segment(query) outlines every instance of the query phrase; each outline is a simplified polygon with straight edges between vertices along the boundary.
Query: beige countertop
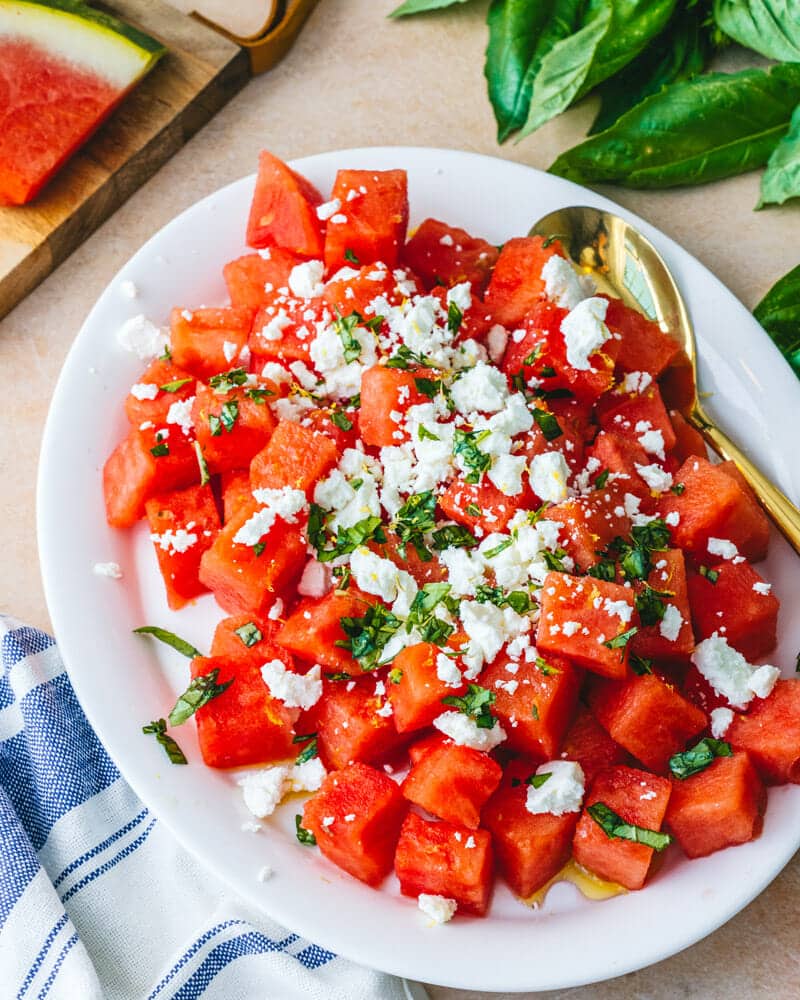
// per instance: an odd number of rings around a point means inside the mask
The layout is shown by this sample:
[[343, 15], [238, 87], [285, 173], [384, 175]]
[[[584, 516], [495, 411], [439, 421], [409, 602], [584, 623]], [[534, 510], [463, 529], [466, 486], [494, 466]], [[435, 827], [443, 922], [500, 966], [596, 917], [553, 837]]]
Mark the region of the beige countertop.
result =
[[[39, 444], [48, 406], [64, 357], [93, 302], [117, 270], [145, 240], [182, 209], [204, 195], [254, 169], [259, 148], [266, 147], [287, 158], [333, 149], [369, 145], [412, 145], [449, 147], [494, 154], [545, 169], [560, 151], [580, 140], [591, 120], [594, 106], [588, 101], [520, 143], [498, 147], [482, 74], [486, 4], [479, 0], [448, 13], [396, 23], [384, 19], [395, 0], [322, 0], [289, 57], [272, 72], [254, 80], [41, 286], [0, 323], [0, 367], [9, 396], [0, 419], [0, 552], [0, 609], [38, 626], [49, 627], [38, 567], [35, 528], [35, 482]], [[800, 954], [796, 925], [800, 885], [800, 862], [797, 857], [759, 899], [712, 936], [679, 955], [650, 968], [601, 985], [539, 996], [597, 1000], [747, 997], [780, 1000], [800, 997]], [[776, 279], [798, 263], [798, 207], [754, 213], [759, 175], [751, 174], [709, 186], [659, 193], [606, 189], [606, 193], [667, 232], [716, 273], [748, 307], [752, 307]], [[430, 991], [434, 1000], [466, 1000], [480, 995], [434, 987]]]

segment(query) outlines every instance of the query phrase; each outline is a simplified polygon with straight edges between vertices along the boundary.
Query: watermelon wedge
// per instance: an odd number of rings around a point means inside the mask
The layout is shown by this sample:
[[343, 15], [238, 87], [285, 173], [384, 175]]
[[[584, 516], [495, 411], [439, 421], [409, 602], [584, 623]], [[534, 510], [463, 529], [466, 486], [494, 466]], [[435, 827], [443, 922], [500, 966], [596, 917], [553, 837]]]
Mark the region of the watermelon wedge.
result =
[[22, 204], [31, 200], [75, 150], [90, 136], [131, 88], [150, 70], [166, 50], [159, 42], [128, 25], [77, 0], [0, 0], [0, 204]]

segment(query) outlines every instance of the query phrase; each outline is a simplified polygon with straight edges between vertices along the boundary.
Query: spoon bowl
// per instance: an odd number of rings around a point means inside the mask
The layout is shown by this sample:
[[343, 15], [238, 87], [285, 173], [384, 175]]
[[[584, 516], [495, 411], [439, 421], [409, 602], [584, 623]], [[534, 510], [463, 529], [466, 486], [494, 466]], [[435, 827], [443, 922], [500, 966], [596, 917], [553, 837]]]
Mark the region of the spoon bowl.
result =
[[658, 324], [663, 332], [678, 342], [683, 351], [662, 377], [662, 390], [670, 406], [678, 410], [703, 436], [707, 444], [724, 459], [733, 460], [754, 491], [759, 501], [796, 551], [800, 554], [800, 511], [714, 423], [702, 406], [697, 387], [697, 354], [695, 337], [688, 311], [672, 274], [651, 242], [626, 220], [612, 213], [588, 206], [569, 206], [547, 214], [531, 228], [529, 235], [551, 240], [558, 238], [569, 257], [582, 272], [591, 274], [599, 291], [618, 298]]

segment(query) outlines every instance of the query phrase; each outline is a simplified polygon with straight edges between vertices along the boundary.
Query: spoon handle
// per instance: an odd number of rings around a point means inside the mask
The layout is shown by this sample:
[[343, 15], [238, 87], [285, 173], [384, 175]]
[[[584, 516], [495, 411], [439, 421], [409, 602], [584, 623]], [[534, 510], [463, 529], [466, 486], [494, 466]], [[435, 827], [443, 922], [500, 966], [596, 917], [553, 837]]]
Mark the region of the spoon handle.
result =
[[762, 506], [796, 551], [800, 554], [800, 511], [755, 465], [727, 436], [723, 431], [710, 421], [705, 412], [697, 408], [690, 415], [691, 422], [701, 433], [709, 445], [726, 460], [733, 460], [753, 490]]

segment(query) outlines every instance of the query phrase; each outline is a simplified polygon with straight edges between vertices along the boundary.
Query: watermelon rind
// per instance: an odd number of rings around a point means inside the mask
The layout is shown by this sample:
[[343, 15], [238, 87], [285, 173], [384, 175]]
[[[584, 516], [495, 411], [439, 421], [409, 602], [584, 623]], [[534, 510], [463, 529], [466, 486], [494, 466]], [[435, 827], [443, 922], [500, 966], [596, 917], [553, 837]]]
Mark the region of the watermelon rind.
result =
[[0, 41], [24, 40], [41, 47], [51, 55], [58, 56], [79, 67], [96, 73], [115, 87], [126, 90], [151, 69], [167, 50], [161, 43], [145, 33], [107, 13], [93, 9], [79, 0], [0, 0]]

